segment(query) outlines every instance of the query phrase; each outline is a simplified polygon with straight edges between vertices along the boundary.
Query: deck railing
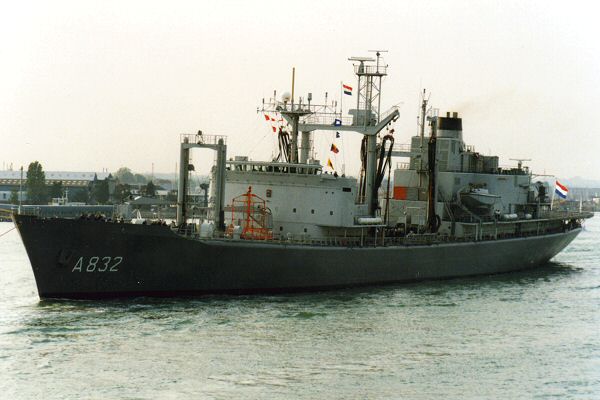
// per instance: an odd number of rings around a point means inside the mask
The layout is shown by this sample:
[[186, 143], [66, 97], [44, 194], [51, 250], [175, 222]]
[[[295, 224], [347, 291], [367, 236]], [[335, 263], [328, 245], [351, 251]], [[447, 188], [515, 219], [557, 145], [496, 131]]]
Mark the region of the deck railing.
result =
[[305, 235], [275, 236], [271, 239], [261, 240], [233, 239], [222, 234], [208, 238], [203, 238], [195, 231], [187, 230], [179, 228], [178, 233], [191, 239], [200, 240], [211, 240], [235, 241], [281, 245], [308, 246], [359, 248], [389, 247], [394, 246], [437, 245], [448, 243], [460, 243], [478, 241], [486, 241], [537, 236], [564, 232], [572, 229], [578, 225], [570, 226], [565, 225], [560, 227], [547, 227], [537, 232], [528, 231], [524, 232], [503, 233], [495, 235], [490, 233], [482, 234], [473, 233], [459, 237], [455, 237], [443, 234], [414, 234], [410, 233], [404, 236], [392, 237], [387, 237], [379, 233], [377, 235], [345, 237], [336, 236], [316, 238]]

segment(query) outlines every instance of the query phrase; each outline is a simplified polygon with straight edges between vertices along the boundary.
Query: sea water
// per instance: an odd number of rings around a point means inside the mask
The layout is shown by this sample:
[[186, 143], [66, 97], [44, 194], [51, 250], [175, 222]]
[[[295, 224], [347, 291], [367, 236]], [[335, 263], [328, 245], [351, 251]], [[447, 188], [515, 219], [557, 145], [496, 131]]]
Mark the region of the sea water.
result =
[[[516, 398], [600, 398], [600, 215], [595, 214], [578, 238], [551, 262], [536, 270], [491, 276], [303, 294], [259, 296], [215, 296], [192, 299], [136, 299], [104, 301], [39, 301], [27, 255], [15, 230], [0, 237], [0, 399], [265, 399], [412, 398], [417, 399]], [[0, 223], [0, 235], [14, 227], [11, 223]]]

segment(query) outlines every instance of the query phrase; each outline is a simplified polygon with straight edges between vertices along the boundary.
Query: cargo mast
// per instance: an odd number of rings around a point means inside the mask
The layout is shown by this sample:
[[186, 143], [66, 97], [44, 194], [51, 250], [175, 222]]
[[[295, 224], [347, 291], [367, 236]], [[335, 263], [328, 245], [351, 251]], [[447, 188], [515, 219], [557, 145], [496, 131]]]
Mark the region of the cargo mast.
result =
[[217, 153], [215, 171], [216, 196], [215, 196], [213, 213], [216, 229], [224, 231], [224, 203], [226, 156], [226, 137], [214, 135], [203, 135], [200, 130], [197, 135], [185, 134], [181, 135], [180, 154], [180, 162], [178, 191], [177, 204], [177, 226], [187, 223], [187, 203], [188, 177], [189, 171], [193, 170], [193, 166], [189, 162], [189, 153], [192, 148], [205, 148], [215, 150]]

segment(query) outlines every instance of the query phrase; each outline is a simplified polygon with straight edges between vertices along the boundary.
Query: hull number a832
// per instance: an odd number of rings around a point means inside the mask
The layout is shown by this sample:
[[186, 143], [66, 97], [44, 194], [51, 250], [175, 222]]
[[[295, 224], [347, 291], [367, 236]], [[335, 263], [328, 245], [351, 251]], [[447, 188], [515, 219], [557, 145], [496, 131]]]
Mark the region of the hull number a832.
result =
[[123, 262], [123, 257], [119, 256], [112, 257], [110, 256], [93, 256], [88, 258], [84, 257], [79, 257], [71, 272], [119, 272], [118, 266]]

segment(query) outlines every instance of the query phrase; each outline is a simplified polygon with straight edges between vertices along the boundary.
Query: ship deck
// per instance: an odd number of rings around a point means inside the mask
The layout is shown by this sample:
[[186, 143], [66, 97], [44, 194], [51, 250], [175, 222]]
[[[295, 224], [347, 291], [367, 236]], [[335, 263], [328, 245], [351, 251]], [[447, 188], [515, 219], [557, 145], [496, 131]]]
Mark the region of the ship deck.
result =
[[[223, 234], [208, 238], [182, 228], [173, 229], [179, 235], [193, 240], [206, 241], [225, 241], [230, 242], [234, 241], [248, 243], [252, 242], [279, 245], [290, 245], [332, 247], [380, 247], [403, 246], [418, 246], [448, 243], [459, 243], [479, 241], [491, 241], [540, 236], [567, 232], [573, 229], [580, 228], [583, 220], [593, 217], [593, 212], [554, 212], [546, 214], [544, 218], [507, 221], [495, 220], [483, 222], [457, 221], [466, 226], [481, 227], [480, 231], [484, 232], [484, 227], [503, 226], [516, 226], [520, 225], [535, 226], [535, 229], [525, 230], [519, 229], [512, 233], [502, 232], [483, 234], [477, 233], [460, 236], [456, 236], [434, 233], [410, 233], [399, 236], [386, 236], [385, 231], [374, 227], [364, 226], [360, 236], [347, 236], [311, 237], [307, 235], [279, 235], [269, 239], [234, 239]], [[557, 227], [556, 221], [565, 221]]]

